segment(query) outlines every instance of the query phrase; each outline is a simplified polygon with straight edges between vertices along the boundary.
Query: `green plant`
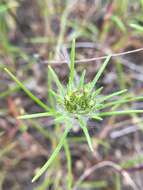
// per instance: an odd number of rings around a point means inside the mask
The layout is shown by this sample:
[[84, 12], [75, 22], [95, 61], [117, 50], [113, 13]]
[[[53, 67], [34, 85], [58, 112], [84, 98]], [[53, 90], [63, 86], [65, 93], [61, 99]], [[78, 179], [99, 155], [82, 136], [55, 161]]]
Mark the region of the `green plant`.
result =
[[[138, 113], [143, 113], [143, 110], [114, 110], [118, 108], [116, 108], [125, 103], [130, 102], [137, 100], [143, 100], [143, 97], [134, 97], [136, 98], [126, 96], [107, 102], [113, 97], [121, 95], [127, 91], [126, 89], [112, 93], [111, 94], [102, 96], [101, 93], [103, 86], [95, 90], [97, 82], [101, 76], [111, 57], [110, 55], [108, 56], [92, 81], [86, 84], [84, 81], [85, 77], [85, 72], [84, 70], [77, 85], [74, 80], [75, 76], [75, 70], [74, 66], [75, 62], [75, 40], [73, 40], [72, 45], [70, 56], [70, 73], [68, 82], [67, 87], [63, 86], [57, 76], [54, 70], [49, 66], [49, 72], [51, 75], [58, 88], [57, 92], [51, 89], [50, 90], [51, 95], [55, 98], [56, 104], [55, 109], [49, 107], [42, 102], [29, 91], [6, 67], [5, 70], [17, 83], [27, 94], [31, 98], [41, 107], [47, 111], [43, 113], [30, 114], [19, 116], [20, 119], [27, 119], [52, 116], [54, 119], [55, 123], [60, 123], [64, 124], [65, 129], [60, 139], [59, 143], [52, 154], [48, 160], [44, 165], [37, 173], [32, 180], [32, 182], [36, 181], [47, 169], [52, 163], [56, 157], [62, 147], [69, 132], [72, 128], [75, 123], [80, 126], [84, 133], [88, 144], [91, 151], [94, 151], [92, 144], [92, 140], [88, 132], [88, 129], [86, 125], [88, 119], [91, 118], [100, 121], [106, 116], [119, 115]], [[106, 111], [104, 110], [110, 107], [111, 111]]]

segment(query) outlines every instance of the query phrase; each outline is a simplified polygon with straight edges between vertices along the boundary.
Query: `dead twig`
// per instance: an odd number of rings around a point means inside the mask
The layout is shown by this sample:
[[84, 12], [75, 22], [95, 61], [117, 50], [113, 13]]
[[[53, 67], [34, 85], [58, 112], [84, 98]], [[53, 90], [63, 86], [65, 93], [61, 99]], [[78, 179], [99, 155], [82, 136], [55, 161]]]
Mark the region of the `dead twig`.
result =
[[[75, 63], [86, 63], [99, 60], [105, 59], [108, 57], [106, 56], [99, 56], [101, 57], [96, 57], [92, 58], [79, 60], [75, 60]], [[141, 51], [143, 51], [143, 47], [141, 48], [140, 48], [133, 50], [123, 52], [119, 53], [115, 53], [111, 54], [112, 57], [121, 56], [129, 54], [134, 53]], [[46, 64], [48, 63], [49, 64], [62, 64], [67, 63], [67, 60], [61, 60], [63, 61], [59, 60], [53, 60], [49, 61], [48, 60], [44, 61], [41, 61]]]
[[79, 178], [76, 183], [74, 187], [73, 186], [73, 190], [78, 190], [79, 185], [81, 184], [83, 180], [84, 180], [90, 175], [97, 170], [103, 167], [110, 167], [114, 169], [115, 171], [119, 173], [123, 176], [126, 183], [127, 184], [131, 186], [133, 190], [134, 189], [135, 190], [139, 190], [139, 189], [128, 173], [124, 170], [117, 164], [113, 162], [109, 161], [105, 161], [101, 162], [97, 164], [86, 170], [85, 171]]

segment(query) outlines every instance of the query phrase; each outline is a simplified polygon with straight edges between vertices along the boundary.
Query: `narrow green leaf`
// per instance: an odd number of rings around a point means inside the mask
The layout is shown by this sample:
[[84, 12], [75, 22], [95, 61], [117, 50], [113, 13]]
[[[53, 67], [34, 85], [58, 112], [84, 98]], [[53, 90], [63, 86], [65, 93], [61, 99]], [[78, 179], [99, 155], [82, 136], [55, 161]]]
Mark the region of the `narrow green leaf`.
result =
[[102, 98], [99, 98], [99, 102], [102, 102], [111, 98], [115, 96], [121, 95], [122, 94], [128, 91], [126, 90], [128, 89], [123, 89], [125, 90], [118, 91], [106, 96]]
[[90, 117], [93, 119], [101, 121], [104, 120], [102, 118], [95, 114], [91, 114]]
[[47, 84], [48, 92], [48, 96], [47, 97], [49, 101], [48, 100], [50, 107], [54, 107], [55, 105], [55, 101], [53, 95], [50, 90], [52, 89], [52, 82], [53, 78], [49, 69], [47, 69]]
[[70, 73], [68, 87], [71, 88], [73, 84], [74, 80], [74, 74], [75, 70], [74, 72], [75, 67], [74, 69], [75, 61], [75, 39], [73, 39], [72, 44], [72, 46], [70, 56]]
[[64, 89], [59, 79], [58, 78], [57, 74], [55, 72], [52, 68], [51, 66], [48, 66], [50, 72], [53, 77], [54, 80], [56, 84], [59, 89], [61, 94], [64, 96]]
[[101, 92], [103, 88], [104, 87], [102, 87], [98, 88], [95, 92], [93, 92], [92, 98], [94, 98], [101, 93]]
[[78, 115], [78, 119], [80, 126], [82, 129], [84, 133], [88, 144], [91, 151], [94, 152], [94, 150], [92, 144], [92, 140], [89, 134], [86, 124], [83, 119], [79, 116]]
[[67, 136], [71, 128], [72, 127], [67, 126], [65, 130], [60, 139], [60, 141], [56, 148], [50, 157], [40, 170], [39, 170], [35, 176], [33, 177], [32, 182], [35, 182], [48, 168], [52, 163], [61, 149], [64, 143], [65, 139]]
[[63, 123], [65, 119], [68, 119], [68, 116], [67, 115], [63, 113], [64, 114], [57, 116], [59, 117], [56, 117], [54, 121], [56, 122], [54, 123]]
[[140, 32], [143, 32], [143, 26], [140, 25], [135, 23], [131, 23], [130, 26], [131, 27], [135, 29]]
[[82, 73], [82, 74], [80, 78], [78, 87], [79, 89], [83, 88], [84, 84], [85, 74], [86, 74], [86, 70], [85, 69]]
[[49, 107], [45, 104], [39, 99], [34, 95], [25, 87], [23, 83], [18, 80], [7, 68], [4, 68], [4, 69], [15, 82], [19, 85], [21, 89], [23, 89], [26, 94], [34, 101], [41, 107], [47, 111], [49, 110]]
[[40, 113], [30, 114], [18, 116], [18, 119], [31, 119], [45, 117], [54, 116], [58, 113], [54, 112], [43, 112], [45, 113]]
[[143, 110], [123, 110], [119, 111], [113, 111], [109, 112], [111, 111], [107, 112], [103, 112], [99, 113], [99, 116], [104, 117], [102, 116], [107, 116], [120, 115], [128, 115], [138, 113], [143, 113]]
[[64, 144], [64, 148], [67, 161], [67, 172], [68, 170], [67, 175], [68, 173], [67, 178], [67, 190], [72, 190], [73, 177], [72, 172], [72, 159], [69, 145], [67, 139], [65, 139]]
[[140, 3], [143, 11], [143, 0], [140, 0]]
[[91, 83], [91, 91], [93, 89], [96, 84], [98, 80], [102, 74], [109, 61], [111, 57], [111, 55], [107, 56], [107, 57], [103, 64], [97, 73], [95, 77]]
[[107, 103], [102, 106], [102, 109], [106, 109], [105, 108], [119, 104], [129, 103], [130, 102], [139, 101], [143, 100], [143, 96], [138, 96], [140, 97], [127, 98], [126, 100], [126, 98], [119, 100]]
[[50, 89], [49, 93], [50, 93], [56, 98], [57, 102], [60, 102], [58, 103], [63, 104], [64, 100], [63, 98], [62, 100], [62, 97], [51, 89]]
[[122, 32], [126, 32], [127, 31], [125, 26], [123, 22], [120, 17], [116, 16], [117, 15], [112, 15], [111, 18], [114, 23], [115, 21], [115, 23], [119, 28]]

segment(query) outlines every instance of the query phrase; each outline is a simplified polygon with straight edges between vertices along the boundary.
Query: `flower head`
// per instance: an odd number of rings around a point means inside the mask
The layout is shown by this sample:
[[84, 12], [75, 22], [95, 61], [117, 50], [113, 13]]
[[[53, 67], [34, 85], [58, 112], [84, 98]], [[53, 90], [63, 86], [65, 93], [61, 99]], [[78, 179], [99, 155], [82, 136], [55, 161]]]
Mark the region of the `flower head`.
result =
[[96, 103], [95, 102], [93, 99], [92, 94], [87, 91], [86, 89], [82, 88], [83, 89], [79, 89], [73, 90], [73, 91], [66, 94], [64, 98], [64, 106], [67, 111], [71, 113], [82, 114], [80, 113], [85, 114], [89, 112], [89, 111], [93, 109]]

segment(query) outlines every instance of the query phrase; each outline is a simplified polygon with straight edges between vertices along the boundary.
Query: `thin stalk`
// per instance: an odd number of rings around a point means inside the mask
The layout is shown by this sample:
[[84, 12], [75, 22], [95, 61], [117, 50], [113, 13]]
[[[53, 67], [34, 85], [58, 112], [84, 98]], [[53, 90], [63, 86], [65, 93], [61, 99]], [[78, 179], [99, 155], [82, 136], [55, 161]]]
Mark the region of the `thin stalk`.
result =
[[59, 143], [50, 157], [40, 170], [39, 170], [35, 176], [33, 177], [32, 182], [34, 182], [45, 172], [55, 159], [57, 155], [61, 149], [64, 143], [65, 139], [69, 132], [70, 128], [68, 127], [67, 127], [64, 132], [63, 135], [62, 135]]
[[72, 160], [69, 146], [68, 142], [65, 138], [64, 146], [67, 162], [67, 168], [68, 172], [67, 179], [67, 189], [70, 190], [72, 189], [73, 178], [72, 173]]
[[4, 69], [15, 82], [19, 85], [21, 89], [23, 89], [26, 94], [34, 101], [41, 107], [47, 111], [49, 110], [49, 107], [45, 104], [39, 99], [34, 95], [25, 87], [23, 83], [18, 80], [11, 72], [9, 72], [11, 71], [6, 68], [4, 68]]
[[136, 113], [143, 113], [143, 110], [125, 110], [121, 111], [115, 111], [111, 112], [113, 111], [109, 112], [111, 111], [107, 112], [103, 112], [98, 114], [98, 116], [102, 116], [100, 117], [107, 116], [120, 115], [128, 115]]

